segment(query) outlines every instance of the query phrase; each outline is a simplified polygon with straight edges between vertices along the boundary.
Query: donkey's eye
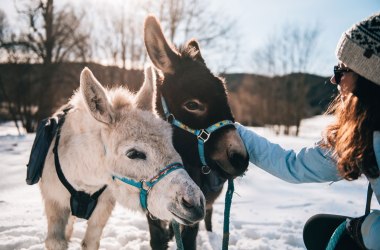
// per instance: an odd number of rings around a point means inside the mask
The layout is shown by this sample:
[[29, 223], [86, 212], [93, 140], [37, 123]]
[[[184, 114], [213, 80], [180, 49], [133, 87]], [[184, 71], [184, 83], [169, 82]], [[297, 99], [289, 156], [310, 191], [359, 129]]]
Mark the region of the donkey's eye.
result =
[[196, 99], [192, 99], [187, 101], [182, 105], [182, 108], [188, 112], [189, 112], [194, 115], [200, 116], [205, 114], [206, 112], [206, 107], [203, 103]]
[[185, 103], [185, 107], [190, 110], [196, 110], [200, 109], [200, 105], [196, 102], [192, 101], [188, 101], [190, 102]]
[[146, 157], [145, 153], [139, 151], [135, 149], [131, 149], [126, 152], [126, 156], [131, 159], [140, 159], [145, 160], [146, 158]]

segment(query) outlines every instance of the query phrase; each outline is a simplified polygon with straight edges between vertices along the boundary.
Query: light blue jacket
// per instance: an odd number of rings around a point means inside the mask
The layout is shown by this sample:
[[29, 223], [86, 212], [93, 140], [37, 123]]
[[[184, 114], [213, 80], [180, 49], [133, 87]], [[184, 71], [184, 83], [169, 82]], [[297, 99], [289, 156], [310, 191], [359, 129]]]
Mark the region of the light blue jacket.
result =
[[[285, 150], [280, 145], [272, 143], [263, 137], [237, 123], [236, 126], [249, 154], [249, 158], [252, 163], [269, 173], [285, 181], [295, 183], [328, 182], [342, 180], [338, 173], [335, 160], [329, 150], [322, 148], [317, 144], [313, 147], [304, 148], [297, 153], [293, 150]], [[366, 217], [361, 229], [365, 246], [369, 249], [380, 249], [380, 211], [376, 210]], [[380, 131], [375, 131], [373, 137], [374, 149], [378, 166], [380, 166]], [[380, 178], [373, 179], [369, 178], [368, 179], [380, 205]]]

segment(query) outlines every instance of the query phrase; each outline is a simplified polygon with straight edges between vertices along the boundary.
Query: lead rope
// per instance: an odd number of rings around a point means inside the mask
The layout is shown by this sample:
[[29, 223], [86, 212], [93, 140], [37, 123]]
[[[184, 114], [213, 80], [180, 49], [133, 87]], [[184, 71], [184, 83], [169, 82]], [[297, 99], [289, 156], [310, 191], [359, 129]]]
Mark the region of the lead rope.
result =
[[340, 238], [343, 234], [346, 228], [346, 221], [345, 221], [341, 223], [334, 232], [330, 239], [330, 240], [326, 248], [326, 250], [334, 250], [336, 247], [340, 239]]
[[184, 249], [183, 245], [180, 231], [180, 227], [178, 223], [174, 220], [172, 220], [172, 225], [174, 233], [177, 246], [177, 250], [184, 250]]
[[[347, 222], [345, 221], [341, 223], [334, 232], [330, 239], [330, 240], [326, 248], [326, 250], [334, 250], [336, 247], [338, 243], [346, 228], [346, 226]], [[370, 213], [371, 201], [373, 191], [370, 184], [368, 186], [367, 194], [366, 207], [365, 211], [365, 215], [367, 215]]]
[[223, 237], [223, 239], [222, 250], [226, 250], [228, 249], [229, 239], [229, 234], [230, 236], [229, 230], [230, 214], [230, 210], [232, 202], [232, 198], [234, 190], [234, 186], [233, 179], [231, 178], [229, 179], [228, 180], [228, 187], [225, 198], [224, 220]]
[[[234, 190], [234, 184], [232, 178], [228, 179], [228, 187], [225, 198], [224, 220], [223, 235], [223, 237], [222, 250], [226, 250], [228, 249], [229, 239], [229, 228], [230, 210], [232, 202], [232, 198]], [[177, 250], [184, 250], [180, 231], [180, 227], [178, 223], [174, 220], [172, 220], [172, 225], [174, 233], [177, 246]]]

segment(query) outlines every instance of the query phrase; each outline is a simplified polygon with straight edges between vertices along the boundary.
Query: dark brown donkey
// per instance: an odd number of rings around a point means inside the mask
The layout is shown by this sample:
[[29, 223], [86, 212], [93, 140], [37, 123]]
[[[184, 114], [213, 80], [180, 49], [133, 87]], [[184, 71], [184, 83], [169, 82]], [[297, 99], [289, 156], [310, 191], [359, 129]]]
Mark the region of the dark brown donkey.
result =
[[[201, 55], [198, 43], [194, 40], [190, 40], [181, 50], [177, 51], [166, 41], [159, 23], [155, 17], [150, 16], [145, 20], [144, 39], [148, 54], [153, 63], [163, 74], [157, 81], [156, 108], [161, 117], [169, 120], [169, 122], [177, 121], [190, 127], [186, 130], [177, 126], [173, 126], [173, 138], [174, 146], [181, 156], [186, 169], [191, 177], [200, 187], [206, 198], [206, 214], [205, 221], [207, 230], [212, 232], [212, 225], [211, 220], [213, 203], [220, 194], [226, 179], [242, 175], [246, 171], [248, 164], [248, 156], [243, 143], [232, 123], [234, 119], [228, 103], [225, 84], [221, 79], [213, 75], [207, 67]], [[151, 239], [150, 244], [153, 249], [167, 249], [169, 240], [172, 235], [163, 221], [155, 220], [148, 216]], [[202, 134], [203, 139], [208, 139], [204, 144], [204, 153], [207, 166], [203, 165], [200, 155], [197, 136], [188, 131], [190, 128], [198, 131], [208, 128], [214, 124], [218, 124], [222, 121], [228, 121], [225, 126], [216, 130], [209, 135]], [[196, 238], [199, 227], [199, 223], [192, 226], [186, 226], [182, 228], [182, 238], [185, 249], [196, 249]], [[166, 113], [163, 108], [162, 97], [167, 106]]]

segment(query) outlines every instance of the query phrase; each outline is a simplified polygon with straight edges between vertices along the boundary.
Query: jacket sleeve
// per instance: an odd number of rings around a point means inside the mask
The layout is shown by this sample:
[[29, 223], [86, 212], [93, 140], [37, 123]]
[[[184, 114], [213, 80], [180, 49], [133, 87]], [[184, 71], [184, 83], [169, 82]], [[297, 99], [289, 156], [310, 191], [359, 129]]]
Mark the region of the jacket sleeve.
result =
[[[260, 136], [251, 130], [237, 123], [236, 127], [244, 143], [249, 154], [249, 158], [252, 163], [273, 175], [288, 182], [295, 183], [317, 182], [336, 181], [341, 179], [338, 175], [336, 168], [336, 164], [330, 152], [316, 145], [316, 146], [302, 149], [297, 153], [292, 150], [286, 150], [277, 144], [272, 143], [263, 137]], [[374, 210], [367, 216], [362, 225], [361, 230], [363, 241], [367, 249], [371, 249], [380, 250], [380, 210]], [[374, 133], [374, 149], [378, 165], [380, 168], [380, 130]], [[380, 177], [375, 179], [368, 178], [368, 179], [380, 205]]]
[[[377, 165], [380, 169], [380, 131], [375, 131], [373, 137], [373, 146], [377, 163]], [[371, 186], [377, 199], [379, 204], [380, 204], [380, 177], [379, 177], [375, 179], [369, 178], [368, 179], [371, 184]]]
[[249, 161], [269, 173], [285, 181], [293, 183], [325, 182], [342, 180], [341, 179], [338, 174], [335, 163], [329, 151], [316, 145], [313, 147], [306, 147], [302, 149], [297, 153], [293, 150], [285, 150], [280, 145], [272, 143], [263, 137], [260, 136], [251, 130], [239, 124], [235, 125], [244, 143], [249, 155]]

